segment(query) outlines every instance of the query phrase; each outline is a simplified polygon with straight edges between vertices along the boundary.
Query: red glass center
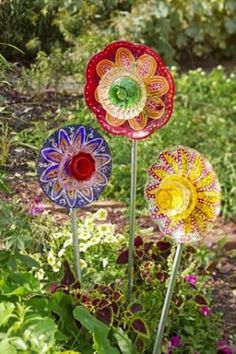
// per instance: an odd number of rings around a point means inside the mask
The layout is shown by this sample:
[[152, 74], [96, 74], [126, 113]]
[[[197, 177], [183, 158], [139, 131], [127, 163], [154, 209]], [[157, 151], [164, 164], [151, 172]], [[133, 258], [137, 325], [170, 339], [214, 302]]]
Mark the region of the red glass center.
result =
[[69, 168], [71, 173], [74, 178], [80, 181], [83, 181], [89, 179], [95, 171], [95, 162], [93, 158], [90, 154], [82, 152], [80, 152], [80, 153], [74, 156], [73, 157], [69, 165]]

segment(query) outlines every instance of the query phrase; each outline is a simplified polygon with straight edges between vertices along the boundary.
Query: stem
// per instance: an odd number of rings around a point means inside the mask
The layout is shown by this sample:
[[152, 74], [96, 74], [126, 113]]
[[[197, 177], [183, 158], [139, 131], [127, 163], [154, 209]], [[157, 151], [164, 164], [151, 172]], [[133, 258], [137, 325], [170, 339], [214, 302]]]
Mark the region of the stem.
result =
[[76, 275], [82, 287], [81, 267], [80, 266], [80, 252], [78, 235], [77, 218], [76, 213], [76, 209], [70, 208], [71, 218], [72, 231], [73, 243], [74, 255], [75, 269]]
[[173, 267], [168, 286], [166, 294], [159, 324], [158, 328], [155, 342], [153, 352], [153, 354], [160, 354], [161, 352], [161, 342], [162, 340], [165, 327], [167, 318], [170, 305], [176, 280], [177, 275], [180, 263], [182, 252], [185, 244], [179, 243], [178, 244], [173, 265]]
[[131, 302], [132, 296], [133, 281], [134, 263], [134, 245], [135, 223], [135, 215], [136, 197], [136, 193], [137, 171], [137, 142], [136, 140], [132, 140], [131, 161], [131, 183], [130, 206], [130, 220], [129, 237], [129, 241], [128, 264], [128, 301]]

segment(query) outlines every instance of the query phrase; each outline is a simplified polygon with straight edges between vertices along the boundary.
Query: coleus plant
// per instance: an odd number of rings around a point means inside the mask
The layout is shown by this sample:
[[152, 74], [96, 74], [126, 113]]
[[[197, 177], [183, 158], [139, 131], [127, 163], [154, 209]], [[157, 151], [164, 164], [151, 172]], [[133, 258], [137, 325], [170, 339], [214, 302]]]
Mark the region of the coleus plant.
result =
[[[126, 298], [126, 282], [119, 278], [116, 283], [102, 284], [96, 284], [91, 289], [81, 288], [80, 282], [75, 277], [67, 261], [64, 265], [64, 275], [60, 282], [51, 284], [50, 288], [51, 294], [60, 291], [73, 297], [73, 306], [82, 305], [96, 318], [103, 322], [110, 327], [119, 328], [125, 332], [134, 344], [136, 352], [141, 353], [147, 353], [151, 348], [154, 338], [155, 325], [159, 318], [159, 313], [166, 289], [166, 283], [170, 270], [170, 266], [173, 256], [173, 250], [172, 243], [168, 240], [136, 236], [134, 252], [135, 254], [134, 260], [135, 282], [133, 302], [129, 304]], [[199, 278], [203, 278], [204, 274], [209, 274], [208, 269], [201, 268], [199, 276], [195, 277], [188, 275], [191, 269], [187, 270], [190, 264], [194, 264], [193, 261], [196, 250], [190, 246], [186, 246], [183, 258], [183, 265], [184, 273], [180, 276], [178, 289], [177, 289], [173, 298], [173, 321], [170, 325], [169, 329], [171, 336], [176, 334], [175, 322], [181, 313], [181, 318], [184, 318], [184, 313], [191, 310], [187, 307], [191, 305], [191, 309], [196, 315], [200, 314], [202, 319], [207, 317], [211, 310], [207, 294], [202, 286], [198, 286]], [[128, 262], [128, 248], [122, 248], [117, 258], [117, 264], [121, 266], [127, 266]], [[153, 315], [153, 307], [157, 308], [156, 315]], [[76, 322], [80, 329], [82, 324]], [[195, 265], [195, 270], [199, 267]]]

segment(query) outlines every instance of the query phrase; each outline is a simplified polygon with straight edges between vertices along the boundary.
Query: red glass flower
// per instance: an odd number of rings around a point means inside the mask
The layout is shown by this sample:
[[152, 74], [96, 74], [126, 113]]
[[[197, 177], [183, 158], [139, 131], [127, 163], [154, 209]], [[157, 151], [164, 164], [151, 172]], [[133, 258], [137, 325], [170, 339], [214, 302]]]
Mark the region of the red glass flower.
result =
[[99, 122], [107, 132], [117, 135], [124, 135], [134, 139], [142, 139], [148, 136], [165, 125], [170, 118], [173, 109], [174, 81], [169, 71], [157, 53], [145, 45], [136, 44], [125, 41], [118, 41], [110, 44], [102, 51], [92, 57], [87, 66], [86, 75], [87, 80], [84, 94], [87, 105], [96, 115]]

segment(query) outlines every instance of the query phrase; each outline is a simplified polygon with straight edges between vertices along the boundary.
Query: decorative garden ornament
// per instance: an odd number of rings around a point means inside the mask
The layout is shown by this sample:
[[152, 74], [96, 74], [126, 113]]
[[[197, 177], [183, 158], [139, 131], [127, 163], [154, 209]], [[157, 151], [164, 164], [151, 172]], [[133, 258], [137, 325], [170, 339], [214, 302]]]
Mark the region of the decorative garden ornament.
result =
[[136, 184], [137, 168], [137, 140], [146, 138], [156, 130], [162, 128], [169, 120], [171, 116], [173, 108], [174, 84], [173, 79], [169, 71], [158, 54], [150, 48], [144, 45], [136, 44], [125, 41], [117, 41], [110, 44], [91, 58], [87, 66], [86, 75], [86, 84], [84, 94], [87, 105], [95, 114], [98, 121], [106, 132], [116, 135], [126, 136], [132, 140], [131, 165], [131, 186], [130, 219], [129, 255], [128, 278], [128, 297], [131, 301], [131, 296], [133, 284], [133, 252], [135, 221]]
[[173, 108], [174, 84], [173, 79], [169, 71], [158, 54], [150, 48], [144, 45], [136, 44], [125, 41], [117, 41], [110, 44], [103, 50], [98, 53], [91, 58], [87, 66], [86, 75], [86, 84], [84, 94], [87, 105], [95, 114], [99, 122], [106, 131], [112, 134], [127, 136], [132, 139], [142, 139], [147, 137], [152, 134], [155, 130], [163, 127], [169, 120], [171, 116]]
[[75, 208], [83, 208], [98, 198], [108, 183], [111, 172], [111, 157], [109, 148], [102, 136], [90, 127], [77, 125], [69, 125], [56, 131], [44, 142], [39, 154], [37, 167], [40, 186], [49, 199], [60, 206], [70, 209], [72, 221], [72, 228], [76, 270], [77, 276], [81, 282], [80, 257], [77, 229], [77, 224]]
[[156, 339], [154, 347], [153, 354], [160, 353], [161, 343], [170, 304], [177, 275], [183, 249], [185, 243], [199, 240], [204, 237], [215, 220], [220, 211], [220, 186], [217, 176], [208, 160], [206, 160], [198, 151], [182, 146], [180, 146], [173, 150], [161, 152], [159, 156], [158, 161], [151, 166], [148, 171], [150, 178], [145, 190], [146, 197], [150, 203], [152, 216], [157, 222], [163, 234], [173, 237], [178, 243], [177, 249], [162, 312]]

